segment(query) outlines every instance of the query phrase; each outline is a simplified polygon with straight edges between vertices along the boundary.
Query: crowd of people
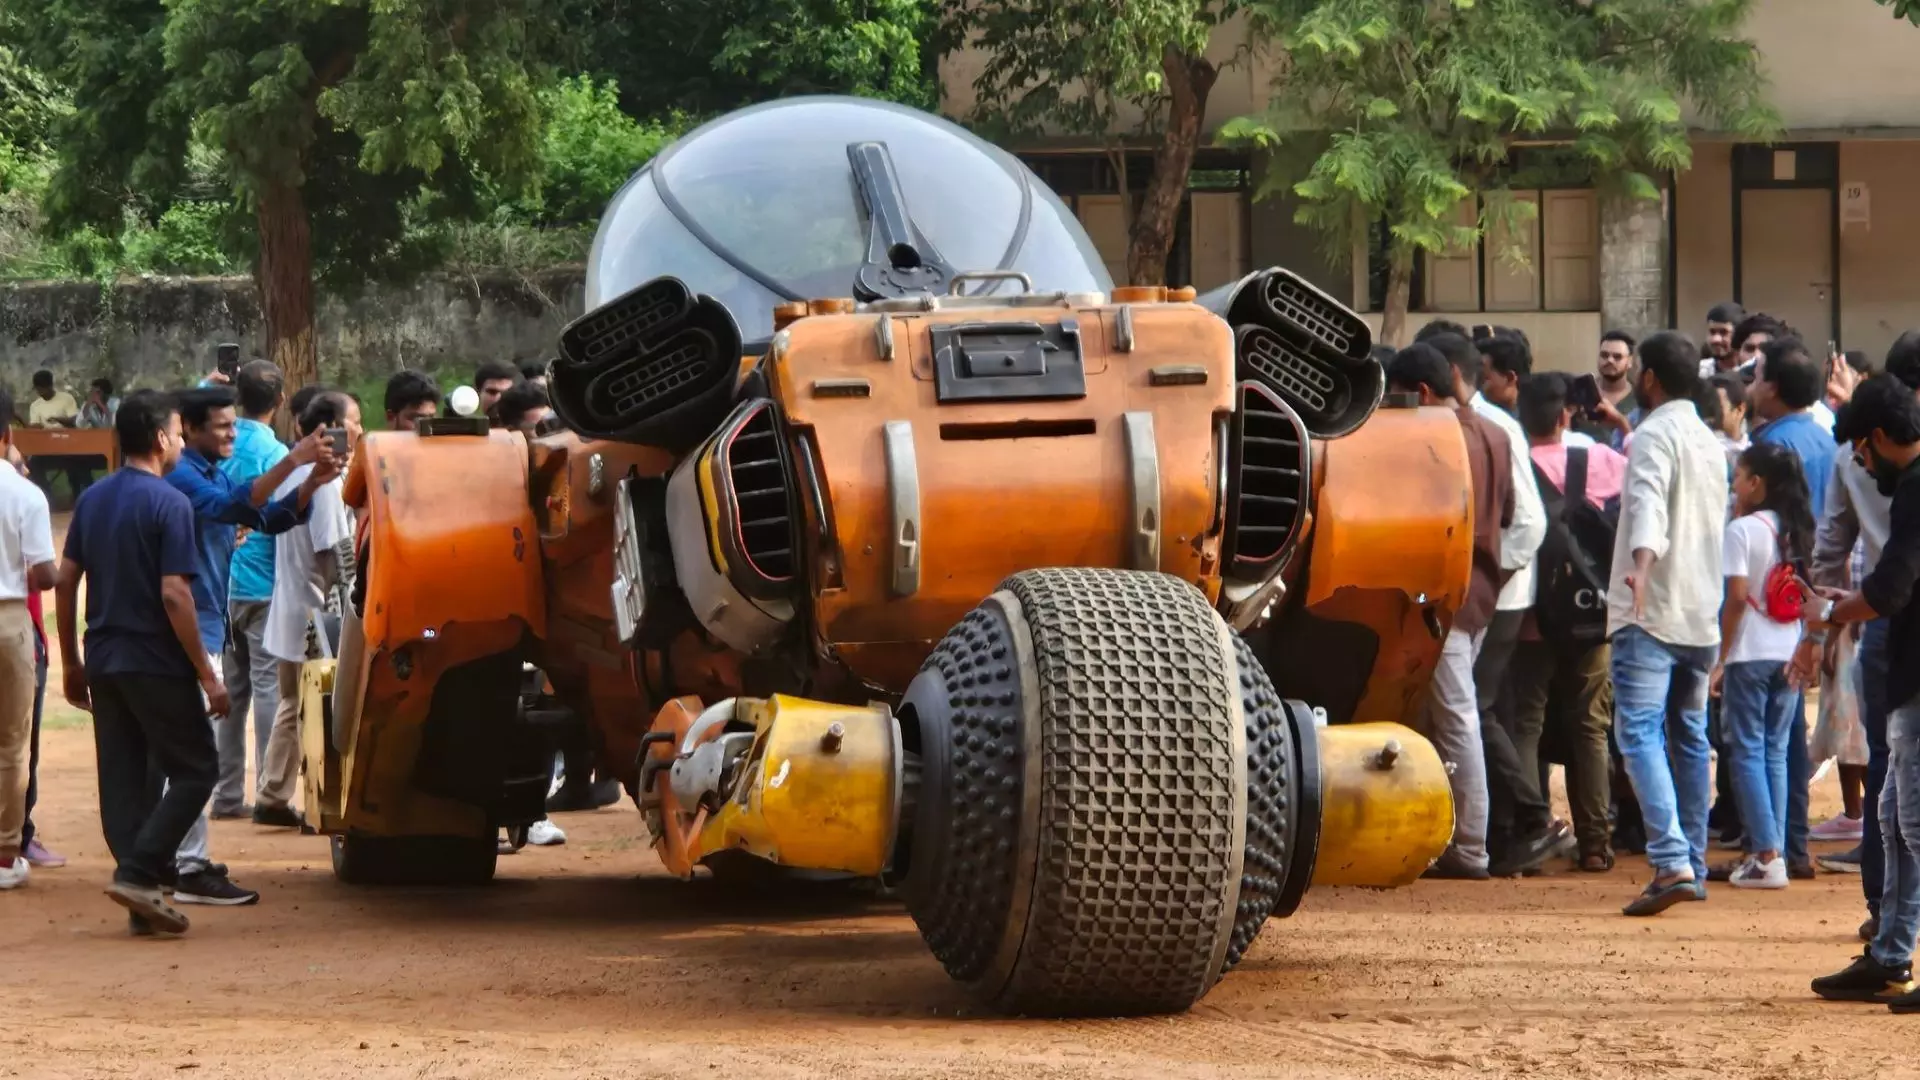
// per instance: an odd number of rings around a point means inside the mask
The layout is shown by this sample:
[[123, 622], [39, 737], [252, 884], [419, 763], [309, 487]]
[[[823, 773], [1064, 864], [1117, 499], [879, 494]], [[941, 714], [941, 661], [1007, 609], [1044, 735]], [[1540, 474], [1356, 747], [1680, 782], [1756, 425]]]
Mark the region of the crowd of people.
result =
[[[117, 398], [107, 380], [96, 380], [85, 407], [39, 372], [25, 418], [0, 390], [0, 445], [9, 467], [0, 468], [0, 891], [25, 886], [34, 869], [58, 869], [67, 861], [44, 844], [32, 824], [50, 647], [41, 594], [53, 591], [64, 698], [94, 716], [102, 828], [116, 865], [110, 895], [129, 910], [130, 929], [139, 936], [187, 929], [175, 904], [235, 906], [257, 903], [260, 894], [237, 883], [210, 850], [209, 819], [241, 819], [268, 828], [304, 828], [293, 806], [299, 778], [298, 678], [304, 661], [331, 654], [354, 574], [356, 521], [343, 499], [342, 471], [363, 431], [359, 401], [337, 388], [312, 385], [287, 398], [282, 371], [269, 361], [253, 361], [172, 394], [146, 389]], [[99, 481], [77, 479], [75, 461], [23, 458], [10, 437], [18, 418], [33, 426], [111, 427], [123, 466]], [[552, 425], [542, 369], [487, 363], [471, 384], [493, 426], [534, 433]], [[446, 399], [430, 375], [406, 369], [388, 379], [383, 402], [386, 428], [409, 431], [439, 415]], [[44, 473], [66, 469], [78, 498], [62, 550], [56, 556]], [[574, 785], [556, 797], [556, 810], [605, 805], [604, 793]], [[524, 839], [539, 844], [564, 843], [564, 832], [543, 820]], [[285, 409], [293, 437], [282, 442], [272, 424]]]
[[[1422, 723], [1448, 765], [1456, 810], [1456, 834], [1429, 876], [1473, 880], [1535, 873], [1564, 851], [1581, 872], [1607, 872], [1619, 853], [1645, 854], [1654, 873], [1624, 913], [1644, 917], [1707, 898], [1708, 882], [1771, 891], [1816, 874], [1810, 840], [1857, 841], [1855, 850], [1818, 860], [1828, 871], [1860, 873], [1869, 917], [1859, 930], [1868, 950], [1846, 970], [1814, 981], [1816, 993], [1920, 1011], [1910, 969], [1920, 922], [1920, 604], [1920, 331], [1901, 337], [1876, 375], [1862, 357], [1817, 354], [1780, 321], [1722, 304], [1709, 313], [1705, 349], [1680, 332], [1603, 336], [1592, 375], [1537, 371], [1527, 337], [1510, 328], [1430, 322], [1408, 349], [1381, 351], [1390, 390], [1455, 412], [1463, 434], [1474, 522], [1470, 584], [1444, 641]], [[343, 501], [341, 472], [363, 430], [359, 402], [337, 388], [307, 387], [287, 401], [279, 368], [258, 360], [174, 394], [94, 386], [87, 410], [37, 376], [29, 423], [112, 426], [124, 467], [85, 488], [57, 557], [47, 502], [7, 441], [14, 403], [0, 395], [0, 445], [17, 468], [0, 470], [0, 890], [65, 862], [36, 836], [31, 822], [48, 651], [40, 594], [54, 590], [64, 697], [95, 716], [102, 825], [116, 864], [112, 889], [139, 935], [187, 928], [174, 904], [246, 905], [260, 899], [212, 859], [208, 817], [297, 829], [299, 665], [329, 651], [354, 575], [356, 521]], [[541, 369], [489, 363], [475, 371], [471, 395], [494, 426], [539, 434], [555, 425]], [[382, 403], [387, 429], [414, 431], [452, 405], [429, 376], [409, 369], [388, 380]], [[1814, 764], [1837, 764], [1844, 811], [1818, 825], [1808, 820]], [[582, 809], [609, 801], [579, 761], [549, 809]], [[1564, 765], [1570, 821], [1554, 818], [1549, 797], [1549, 766]], [[565, 842], [545, 820], [528, 831], [532, 843]], [[295, 421], [285, 443], [270, 425], [284, 407]], [[1810, 733], [1806, 691], [1817, 686], [1820, 710]], [[1710, 866], [1710, 844], [1737, 854]]]
[[[1422, 722], [1448, 765], [1457, 813], [1454, 840], [1428, 876], [1471, 880], [1536, 873], [1563, 850], [1581, 871], [1606, 872], [1620, 853], [1645, 854], [1654, 873], [1623, 913], [1645, 917], [1708, 898], [1707, 883], [1771, 891], [1817, 874], [1809, 840], [1857, 842], [1854, 850], [1817, 860], [1828, 871], [1860, 874], [1869, 916], [1858, 932], [1868, 948], [1848, 969], [1812, 982], [1821, 997], [1886, 1002], [1896, 1012], [1920, 1011], [1910, 967], [1920, 924], [1920, 607], [1913, 592], [1920, 566], [1920, 448], [1920, 331], [1899, 338], [1877, 375], [1861, 354], [1816, 353], [1779, 320], [1723, 303], [1709, 312], [1705, 348], [1680, 332], [1604, 335], [1592, 375], [1535, 372], [1529, 340], [1512, 328], [1431, 322], [1405, 350], [1382, 350], [1390, 390], [1456, 411], [1465, 440], [1474, 518], [1471, 585], [1444, 642]], [[1843, 812], [1817, 825], [1808, 820], [1815, 764], [1838, 766]], [[1549, 808], [1548, 769], [1564, 764], [1570, 821], [1555, 820]], [[1820, 708], [1809, 733], [1807, 692], [1817, 687]], [[1714, 845], [1736, 856], [1710, 865]]]

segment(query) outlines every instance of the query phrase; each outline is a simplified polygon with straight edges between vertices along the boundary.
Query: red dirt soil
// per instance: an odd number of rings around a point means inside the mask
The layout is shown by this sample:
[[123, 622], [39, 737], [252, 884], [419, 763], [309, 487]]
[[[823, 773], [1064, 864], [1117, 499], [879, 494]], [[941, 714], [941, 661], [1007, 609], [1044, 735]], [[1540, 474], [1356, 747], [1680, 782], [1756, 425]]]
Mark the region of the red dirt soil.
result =
[[332, 881], [325, 839], [238, 823], [216, 823], [213, 854], [265, 897], [254, 909], [192, 909], [193, 931], [179, 940], [129, 939], [123, 913], [100, 893], [111, 871], [97, 826], [90, 732], [70, 719], [44, 737], [42, 832], [74, 862], [0, 898], [0, 951], [13, 988], [11, 1050], [0, 1057], [0, 1074], [31, 1077], [378, 1078], [682, 1077], [1290, 1077], [1397, 1078], [1474, 1073], [1552, 1077], [1743, 1076], [1793, 1078], [1911, 1075], [1912, 1019], [1810, 999], [1807, 978], [1846, 964], [1863, 911], [1857, 878], [1829, 876], [1770, 895], [1715, 888], [1710, 901], [1641, 922], [1617, 914], [1647, 876], [1639, 858], [1598, 879], [1558, 867], [1552, 875], [1518, 882], [1421, 884], [1394, 894], [1332, 889], [1312, 894], [1296, 919], [1270, 924], [1247, 960], [1188, 1015], [1144, 1020], [1046, 1023], [983, 1017], [944, 975], [899, 907], [836, 896], [757, 898], [663, 878], [630, 808], [559, 816], [571, 842], [501, 859], [501, 881], [483, 890], [363, 890]]
[[[509, 1080], [652, 1077], [1181, 1080], [1300, 1077], [1377, 1080], [1473, 1075], [1640, 1080], [1650, 1076], [1793, 1079], [1920, 1076], [1912, 1050], [1920, 1019], [1813, 1000], [1806, 983], [1860, 952], [1854, 929], [1865, 914], [1858, 878], [1826, 875], [1779, 893], [1744, 893], [1714, 885], [1710, 900], [1643, 921], [1618, 914], [1649, 876], [1639, 857], [1598, 878], [1558, 864], [1542, 878], [1484, 883], [1424, 882], [1404, 891], [1318, 890], [1293, 920], [1270, 923], [1245, 961], [1186, 1016], [1082, 1023], [1014, 1020], [984, 1016], [933, 960], [899, 905], [830, 894], [755, 896], [663, 877], [632, 807], [556, 816], [570, 843], [502, 858], [499, 882], [479, 890], [369, 890], [334, 882], [325, 839], [235, 822], [213, 824], [213, 855], [264, 897], [257, 908], [189, 910], [195, 925], [184, 939], [130, 939], [123, 912], [101, 894], [112, 870], [98, 826], [91, 731], [60, 699], [57, 667], [50, 679], [38, 822], [45, 840], [74, 861], [0, 897], [0, 964], [13, 988], [0, 1077], [193, 1077], [197, 1080]], [[1831, 777], [1814, 794], [1816, 820], [1838, 809]]]

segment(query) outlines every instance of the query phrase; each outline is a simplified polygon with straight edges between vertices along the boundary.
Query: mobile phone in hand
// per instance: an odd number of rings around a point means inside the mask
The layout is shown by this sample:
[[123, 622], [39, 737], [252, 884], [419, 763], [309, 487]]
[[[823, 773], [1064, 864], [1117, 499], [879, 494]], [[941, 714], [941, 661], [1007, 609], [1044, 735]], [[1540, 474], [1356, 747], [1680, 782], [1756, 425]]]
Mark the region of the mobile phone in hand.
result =
[[343, 427], [330, 427], [323, 430], [330, 448], [330, 452], [336, 460], [344, 464], [348, 458], [350, 451], [350, 444], [348, 431]]
[[216, 369], [220, 374], [231, 380], [235, 377], [240, 366], [240, 345], [233, 343], [224, 343], [217, 346], [216, 354], [217, 358]]
[[1596, 377], [1591, 373], [1574, 378], [1569, 385], [1567, 400], [1568, 406], [1589, 415], [1597, 411], [1601, 401], [1601, 396]]

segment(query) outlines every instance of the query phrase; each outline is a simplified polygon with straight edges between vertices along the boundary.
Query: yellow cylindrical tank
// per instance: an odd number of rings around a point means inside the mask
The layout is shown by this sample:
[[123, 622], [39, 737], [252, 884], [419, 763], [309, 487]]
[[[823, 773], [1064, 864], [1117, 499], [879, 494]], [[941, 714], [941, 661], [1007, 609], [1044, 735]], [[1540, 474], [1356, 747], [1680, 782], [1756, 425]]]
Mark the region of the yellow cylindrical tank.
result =
[[1432, 744], [1409, 728], [1389, 723], [1329, 726], [1318, 731], [1323, 812], [1318, 856], [1311, 885], [1404, 886], [1414, 882], [1445, 849], [1453, 834], [1454, 814], [1446, 767]]

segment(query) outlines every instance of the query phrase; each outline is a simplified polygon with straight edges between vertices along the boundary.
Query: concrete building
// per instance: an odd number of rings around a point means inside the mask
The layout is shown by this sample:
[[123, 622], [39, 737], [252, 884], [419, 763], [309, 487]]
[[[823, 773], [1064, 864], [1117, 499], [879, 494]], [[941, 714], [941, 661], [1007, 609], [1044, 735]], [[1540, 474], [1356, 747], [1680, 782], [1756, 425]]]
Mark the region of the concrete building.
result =
[[[1666, 180], [1658, 202], [1605, 198], [1590, 188], [1549, 186], [1519, 194], [1540, 207], [1522, 237], [1494, 237], [1477, 249], [1423, 260], [1416, 272], [1414, 309], [1466, 322], [1498, 322], [1526, 329], [1544, 366], [1586, 371], [1601, 330], [1621, 327], [1637, 334], [1668, 325], [1700, 334], [1708, 307], [1726, 298], [1783, 317], [1817, 348], [1829, 341], [1879, 359], [1899, 332], [1920, 325], [1920, 281], [1911, 269], [1920, 250], [1920, 197], [1911, 185], [1920, 174], [1920, 31], [1871, 0], [1759, 0], [1746, 32], [1761, 48], [1772, 101], [1787, 128], [1778, 145], [1750, 145], [1696, 124], [1692, 169]], [[1264, 165], [1243, 151], [1209, 149], [1200, 158], [1169, 271], [1172, 281], [1209, 288], [1258, 266], [1287, 264], [1364, 311], [1377, 311], [1384, 275], [1363, 253], [1330, 259], [1319, 236], [1296, 226], [1288, 197], [1253, 198]], [[1115, 153], [1064, 137], [1015, 148], [1074, 206], [1117, 277], [1123, 277], [1126, 247]], [[1272, 82], [1274, 61], [1256, 54], [1224, 71], [1209, 101], [1208, 129], [1261, 109]], [[978, 59], [962, 53], [942, 68], [947, 111], [960, 116], [970, 109]], [[1130, 188], [1143, 185], [1152, 157], [1144, 147], [1126, 155]], [[1230, 27], [1218, 34], [1213, 53], [1224, 62], [1244, 45], [1244, 32]], [[1523, 266], [1497, 256], [1514, 244], [1533, 253]]]

